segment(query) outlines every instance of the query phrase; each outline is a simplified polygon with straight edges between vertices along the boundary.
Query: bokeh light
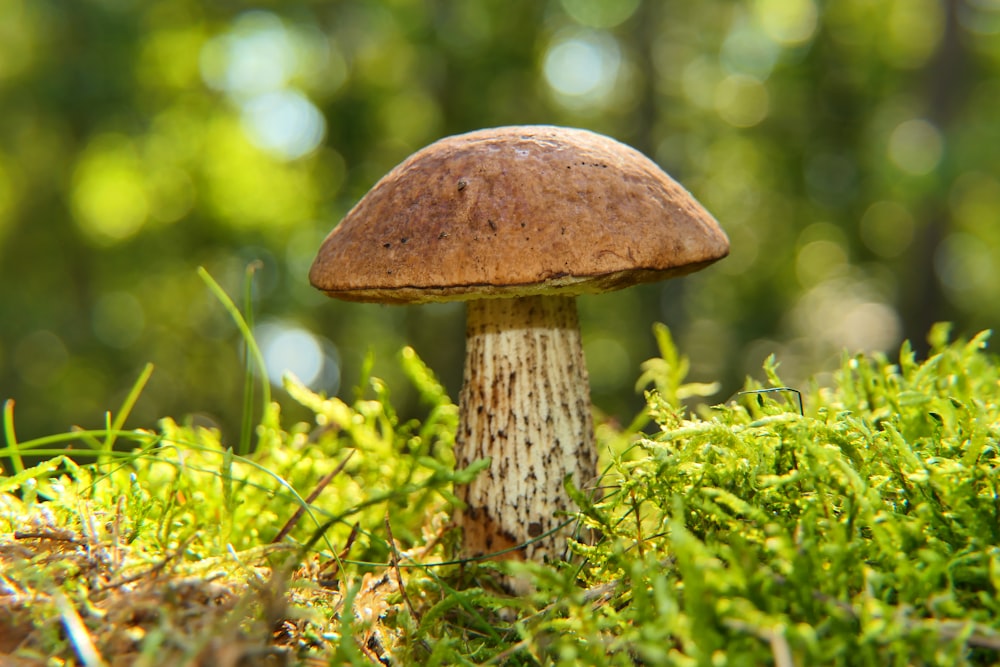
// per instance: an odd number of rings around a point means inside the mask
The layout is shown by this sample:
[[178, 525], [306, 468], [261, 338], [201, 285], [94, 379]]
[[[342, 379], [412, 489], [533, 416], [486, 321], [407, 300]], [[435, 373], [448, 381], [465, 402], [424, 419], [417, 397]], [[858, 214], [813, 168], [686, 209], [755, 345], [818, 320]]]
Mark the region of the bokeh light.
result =
[[977, 304], [993, 303], [1000, 294], [1000, 270], [988, 245], [975, 235], [965, 232], [956, 232], [951, 234], [938, 246], [934, 258], [934, 268], [944, 287], [955, 300], [973, 307]]
[[814, 0], [757, 0], [753, 4], [754, 14], [766, 34], [776, 43], [786, 47], [797, 46], [811, 39], [817, 28], [818, 12]]
[[934, 170], [941, 160], [944, 149], [944, 141], [940, 132], [932, 123], [925, 119], [911, 119], [901, 123], [891, 132], [888, 148], [888, 154], [893, 163], [904, 172], [914, 175], [925, 175]]
[[942, 37], [945, 23], [944, 4], [936, 0], [893, 0], [886, 4], [886, 10], [882, 15], [887, 28], [884, 40], [880, 44], [882, 56], [891, 64], [902, 69], [913, 69], [924, 65], [934, 53]]
[[236, 228], [260, 228], [275, 232], [315, 217], [318, 184], [313, 178], [307, 166], [294, 162], [285, 163], [273, 160], [272, 156], [250, 143], [240, 124], [233, 119], [217, 119], [206, 141], [203, 167], [207, 189], [206, 198], [218, 216]]
[[339, 362], [339, 354], [331, 344], [323, 341], [305, 329], [285, 321], [274, 320], [260, 324], [255, 331], [255, 337], [263, 355], [270, 383], [280, 387], [286, 374], [290, 373], [306, 385], [335, 394], [339, 386], [340, 377]]
[[715, 91], [715, 104], [718, 114], [728, 123], [739, 128], [747, 128], [755, 126], [764, 120], [769, 112], [769, 96], [766, 88], [760, 80], [750, 76], [738, 74], [729, 75], [719, 83]]
[[288, 84], [298, 68], [293, 36], [288, 33], [282, 20], [274, 14], [266, 11], [255, 10], [244, 13], [234, 20], [230, 29], [206, 43], [201, 52], [201, 70], [206, 83], [237, 98], [245, 98], [282, 89]]
[[559, 32], [553, 39], [545, 55], [543, 68], [546, 81], [562, 103], [570, 107], [579, 107], [600, 104], [606, 100], [614, 88], [621, 64], [621, 54], [617, 41], [606, 31], [574, 31]]
[[735, 74], [744, 74], [760, 80], [766, 80], [778, 60], [782, 50], [780, 44], [772, 38], [756, 23], [745, 17], [739, 17], [733, 24], [721, 47], [720, 60], [727, 72]]
[[884, 258], [898, 257], [908, 249], [914, 237], [916, 224], [913, 215], [903, 206], [897, 202], [882, 200], [870, 205], [860, 220], [859, 231], [862, 240], [871, 251]]
[[[325, 117], [310, 99], [293, 85], [297, 75], [310, 67], [302, 62], [299, 43], [313, 44], [317, 41], [288, 28], [281, 18], [270, 12], [255, 10], [241, 15], [227, 32], [207, 42], [201, 52], [201, 70], [206, 84], [226, 93], [240, 108], [243, 123], [249, 137], [258, 147], [284, 159], [295, 159], [314, 151], [322, 142], [326, 129]], [[334, 57], [334, 79], [346, 77], [346, 67], [341, 59]], [[323, 60], [328, 60], [329, 51], [321, 48]]]
[[323, 115], [303, 94], [293, 90], [281, 90], [254, 96], [243, 105], [243, 121], [249, 137], [257, 146], [278, 156], [288, 159], [299, 158], [317, 149], [324, 138], [326, 125]]
[[96, 137], [82, 154], [74, 172], [72, 198], [77, 225], [92, 242], [101, 245], [118, 242], [137, 234], [150, 214], [143, 167], [133, 143], [125, 136], [109, 134]]
[[833, 354], [842, 349], [852, 352], [869, 352], [890, 349], [899, 344], [901, 336], [901, 324], [894, 308], [873, 293], [869, 285], [846, 278], [838, 278], [823, 282], [804, 292], [790, 314], [795, 331], [812, 345]]

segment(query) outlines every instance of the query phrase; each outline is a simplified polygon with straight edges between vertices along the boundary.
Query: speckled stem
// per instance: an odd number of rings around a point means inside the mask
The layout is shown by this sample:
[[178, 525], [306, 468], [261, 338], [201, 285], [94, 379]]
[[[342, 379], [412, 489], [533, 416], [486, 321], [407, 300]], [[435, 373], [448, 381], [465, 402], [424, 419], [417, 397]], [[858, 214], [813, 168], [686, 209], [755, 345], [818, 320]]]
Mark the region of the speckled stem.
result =
[[[464, 555], [473, 556], [497, 552], [539, 537], [566, 520], [554, 514], [571, 508], [562, 484], [568, 473], [579, 488], [593, 483], [596, 477], [596, 457], [587, 372], [581, 345], [575, 299], [570, 297], [535, 296], [531, 297], [486, 299], [468, 302], [465, 374], [460, 400], [460, 421], [456, 444], [457, 464], [463, 467], [476, 460], [489, 457], [493, 463], [470, 484], [456, 491], [469, 507], [455, 517], [464, 530]], [[562, 556], [570, 528], [565, 528], [554, 535], [528, 545], [523, 551], [505, 557], [539, 559]]]

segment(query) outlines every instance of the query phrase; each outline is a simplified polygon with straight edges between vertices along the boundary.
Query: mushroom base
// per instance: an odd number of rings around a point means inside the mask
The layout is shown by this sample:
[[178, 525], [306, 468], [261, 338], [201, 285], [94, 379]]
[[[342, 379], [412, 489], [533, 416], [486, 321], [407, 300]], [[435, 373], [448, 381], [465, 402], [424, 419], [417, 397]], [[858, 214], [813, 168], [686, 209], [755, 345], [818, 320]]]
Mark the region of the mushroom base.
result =
[[464, 555], [468, 557], [492, 554], [516, 547], [522, 548], [503, 557], [537, 559], [562, 556], [572, 525], [556, 530], [567, 518], [559, 514], [571, 508], [562, 482], [568, 474], [579, 488], [592, 484], [598, 475], [588, 378], [581, 344], [575, 300], [571, 297], [535, 296], [511, 299], [487, 299], [468, 302], [465, 374], [460, 400], [460, 422], [456, 442], [456, 461], [461, 468], [479, 459], [490, 458], [492, 464], [471, 483], [455, 491], [468, 507], [457, 513], [456, 521], [464, 530]]

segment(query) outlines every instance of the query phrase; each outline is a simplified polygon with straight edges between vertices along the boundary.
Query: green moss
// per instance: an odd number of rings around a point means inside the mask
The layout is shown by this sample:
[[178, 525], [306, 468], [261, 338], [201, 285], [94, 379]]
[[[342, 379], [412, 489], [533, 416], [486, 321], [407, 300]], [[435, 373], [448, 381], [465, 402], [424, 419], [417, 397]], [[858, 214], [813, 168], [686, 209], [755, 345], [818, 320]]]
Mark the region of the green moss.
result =
[[[457, 408], [411, 349], [399, 361], [429, 409], [425, 420], [404, 422], [395, 414], [385, 384], [370, 378], [353, 404], [315, 394], [289, 378], [287, 392], [316, 415], [314, 424], [283, 426], [277, 404], [270, 405], [258, 428], [255, 452], [238, 457], [213, 432], [164, 420], [156, 431], [110, 429], [17, 443], [8, 409], [6, 458], [17, 463], [0, 482], [0, 635], [19, 637], [0, 648], [21, 658], [84, 655], [88, 640], [104, 659], [131, 655], [131, 664], [162, 664], [215, 656], [220, 635], [253, 654], [360, 664], [391, 657], [398, 664], [940, 665], [995, 664], [1000, 658], [1000, 501], [997, 442], [1000, 429], [1000, 364], [986, 349], [987, 335], [949, 342], [947, 327], [936, 327], [929, 358], [918, 362], [906, 345], [895, 362], [881, 355], [845, 356], [831, 387], [803, 387], [803, 408], [789, 392], [741, 393], [727, 405], [684, 407], [707, 388], [683, 383], [686, 366], [664, 327], [656, 330], [662, 356], [643, 365], [648, 410], [624, 432], [603, 424], [599, 430], [606, 463], [600, 498], [570, 488], [581, 509], [573, 518], [601, 537], [591, 544], [575, 543], [569, 559], [555, 564], [459, 563], [449, 561], [454, 537], [447, 521], [453, 487], [482, 468], [456, 472], [451, 451]], [[535, 593], [512, 599], [492, 584], [494, 571], [513, 569], [535, 581]], [[765, 367], [770, 387], [783, 386], [773, 359]]]

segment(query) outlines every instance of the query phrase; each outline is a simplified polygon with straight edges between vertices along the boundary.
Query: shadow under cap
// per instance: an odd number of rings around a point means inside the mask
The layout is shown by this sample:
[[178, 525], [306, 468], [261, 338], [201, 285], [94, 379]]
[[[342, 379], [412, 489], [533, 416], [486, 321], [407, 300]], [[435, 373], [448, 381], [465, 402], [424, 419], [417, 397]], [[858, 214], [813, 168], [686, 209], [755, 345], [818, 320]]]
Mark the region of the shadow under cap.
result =
[[608, 137], [584, 130], [547, 126], [517, 126], [483, 130], [445, 138], [415, 153], [380, 180], [325, 239], [310, 271], [310, 283], [334, 298], [357, 301], [403, 303], [537, 295], [571, 295], [609, 291], [692, 272], [728, 255], [729, 242], [716, 221], [687, 191], [640, 152]]

